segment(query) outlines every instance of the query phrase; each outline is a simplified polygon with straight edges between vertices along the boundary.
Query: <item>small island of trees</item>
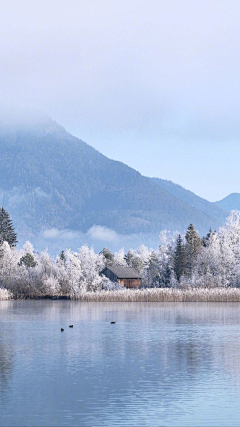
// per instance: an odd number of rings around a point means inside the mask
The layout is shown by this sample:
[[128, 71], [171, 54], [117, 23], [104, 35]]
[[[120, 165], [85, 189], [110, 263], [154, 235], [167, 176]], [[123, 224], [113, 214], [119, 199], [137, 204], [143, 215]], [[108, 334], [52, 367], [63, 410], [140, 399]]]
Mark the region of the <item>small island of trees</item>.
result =
[[[109, 249], [105, 248], [99, 253], [95, 253], [93, 249], [85, 245], [76, 252], [69, 249], [60, 253], [56, 258], [50, 256], [46, 251], [39, 253], [35, 251], [31, 243], [27, 241], [21, 249], [16, 248], [17, 243], [17, 236], [8, 213], [1, 207], [0, 214], [0, 299], [17, 298], [39, 298], [50, 297], [54, 298], [63, 297], [82, 300], [111, 301], [186, 301], [191, 300], [208, 301], [223, 300], [240, 301], [240, 211], [232, 211], [225, 223], [218, 232], [210, 230], [205, 237], [200, 238], [193, 224], [189, 225], [184, 236], [179, 233], [161, 232], [159, 246], [156, 250], [149, 249], [142, 244], [138, 249], [130, 250], [125, 254], [123, 249], [113, 254]], [[142, 276], [142, 289], [135, 290], [125, 289], [100, 274], [104, 267], [110, 264], [135, 268]]]

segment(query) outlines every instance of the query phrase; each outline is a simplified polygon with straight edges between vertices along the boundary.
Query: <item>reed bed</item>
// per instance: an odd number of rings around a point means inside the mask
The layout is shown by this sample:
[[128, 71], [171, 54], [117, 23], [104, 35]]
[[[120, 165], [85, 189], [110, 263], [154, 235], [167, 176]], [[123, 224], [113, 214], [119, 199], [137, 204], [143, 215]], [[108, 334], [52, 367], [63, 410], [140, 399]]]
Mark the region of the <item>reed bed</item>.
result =
[[[240, 302], [240, 288], [189, 288], [185, 289], [169, 288], [148, 288], [144, 289], [133, 289], [111, 290], [104, 290], [92, 292], [82, 292], [74, 296], [68, 296], [68, 298], [80, 301], [97, 302]], [[0, 300], [19, 299], [14, 297], [14, 296], [11, 292], [4, 288], [0, 288]], [[61, 294], [54, 296], [49, 296], [50, 299], [55, 299], [62, 298]], [[33, 295], [30, 299], [37, 299]]]
[[149, 289], [142, 289], [136, 290], [132, 289], [128, 289], [112, 291], [107, 291], [87, 292], [79, 294], [75, 299], [80, 301], [99, 302], [240, 302], [240, 288], [192, 288], [188, 289], [162, 288], [151, 288]]

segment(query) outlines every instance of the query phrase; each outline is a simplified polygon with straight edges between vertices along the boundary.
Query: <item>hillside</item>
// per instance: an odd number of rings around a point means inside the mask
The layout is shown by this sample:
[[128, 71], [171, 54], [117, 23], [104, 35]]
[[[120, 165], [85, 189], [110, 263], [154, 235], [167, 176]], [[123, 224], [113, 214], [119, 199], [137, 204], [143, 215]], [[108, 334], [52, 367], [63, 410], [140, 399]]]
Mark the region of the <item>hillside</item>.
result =
[[150, 178], [152, 182], [156, 183], [156, 184], [173, 195], [179, 198], [200, 211], [208, 215], [213, 218], [214, 223], [214, 219], [221, 220], [219, 221], [224, 222], [228, 213], [228, 209], [225, 209], [224, 206], [218, 205], [216, 206], [217, 203], [212, 203], [198, 196], [192, 192], [186, 189], [181, 186], [170, 181], [157, 178]]
[[229, 212], [232, 210], [240, 210], [240, 194], [238, 193], [232, 193], [225, 198], [219, 201], [215, 202], [216, 205], [221, 208]]
[[0, 202], [10, 214], [16, 226], [20, 239], [34, 238], [46, 229], [55, 228], [59, 230], [66, 229], [86, 233], [94, 224], [108, 227], [120, 234], [145, 233], [158, 235], [162, 229], [177, 230], [183, 231], [192, 221], [201, 233], [205, 233], [210, 227], [217, 228], [223, 221], [224, 213], [213, 205], [208, 211], [192, 205], [185, 200], [180, 198], [167, 189], [162, 187], [121, 162], [110, 160], [84, 142], [73, 136], [51, 119], [43, 115], [30, 123], [21, 123], [1, 124], [0, 132]]

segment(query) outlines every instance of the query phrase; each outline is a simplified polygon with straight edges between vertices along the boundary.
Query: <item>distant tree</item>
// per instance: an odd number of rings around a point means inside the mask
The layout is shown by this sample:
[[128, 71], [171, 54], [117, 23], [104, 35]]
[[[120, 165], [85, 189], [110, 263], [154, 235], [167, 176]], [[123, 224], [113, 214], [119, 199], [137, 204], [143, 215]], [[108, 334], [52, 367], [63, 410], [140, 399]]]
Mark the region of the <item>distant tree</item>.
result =
[[170, 287], [171, 285], [172, 271], [169, 265], [167, 265], [163, 275], [162, 274], [161, 282], [161, 286], [164, 287]]
[[147, 269], [149, 263], [150, 253], [147, 247], [143, 245], [141, 245], [138, 249], [134, 250], [130, 249], [127, 254], [124, 258], [128, 266], [132, 267], [142, 273], [143, 269]]
[[104, 247], [100, 253], [101, 256], [102, 254], [104, 258], [106, 263], [113, 263], [114, 257], [114, 256], [110, 250], [106, 247]]
[[66, 255], [64, 250], [62, 250], [59, 256], [59, 260], [65, 265], [66, 261]]
[[174, 281], [175, 281], [174, 276], [174, 272], [173, 268], [175, 252], [174, 253], [175, 239], [166, 229], [160, 233], [160, 244], [158, 250], [158, 261], [160, 269], [160, 276], [161, 274], [159, 286], [162, 287], [168, 287], [172, 286]]
[[180, 281], [181, 277], [186, 273], [186, 251], [185, 246], [182, 239], [181, 235], [179, 233], [176, 243], [176, 247], [174, 252], [174, 256], [173, 267], [177, 280]]
[[159, 287], [161, 275], [160, 274], [160, 269], [158, 257], [156, 252], [154, 251], [152, 251], [149, 258], [148, 269], [149, 278], [150, 282], [150, 286], [157, 287]]
[[209, 246], [210, 242], [211, 236], [216, 233], [216, 229], [215, 231], [211, 231], [213, 230], [210, 227], [208, 234], [207, 232], [206, 236], [203, 236], [201, 240], [201, 242], [202, 246], [206, 247]]
[[18, 242], [17, 241], [17, 236], [14, 229], [13, 225], [8, 213], [7, 213], [3, 207], [0, 210], [0, 246], [4, 243], [2, 242], [6, 242], [8, 243], [10, 247], [15, 247]]
[[134, 256], [133, 251], [131, 250], [129, 250], [127, 254], [124, 255], [124, 259], [128, 266], [131, 266], [131, 262]]
[[185, 238], [186, 240], [186, 266], [187, 274], [191, 276], [194, 264], [195, 260], [200, 251], [201, 247], [201, 240], [198, 234], [194, 228], [193, 224], [190, 224], [186, 232]]
[[124, 255], [124, 259], [126, 262], [128, 266], [132, 266], [132, 261], [134, 257], [134, 254], [132, 250], [130, 249], [127, 254]]
[[144, 264], [143, 260], [130, 249], [126, 255], [125, 254], [124, 259], [129, 267], [133, 267], [134, 268], [138, 271], [140, 272], [143, 270]]
[[30, 253], [28, 252], [27, 254], [22, 257], [21, 258], [19, 262], [19, 265], [23, 265], [24, 264], [27, 268], [34, 267], [38, 264], [37, 263], [34, 258], [34, 256]]
[[114, 253], [114, 264], [117, 265], [125, 267], [127, 266], [126, 260], [126, 256], [124, 252], [124, 248], [121, 249], [117, 252]]

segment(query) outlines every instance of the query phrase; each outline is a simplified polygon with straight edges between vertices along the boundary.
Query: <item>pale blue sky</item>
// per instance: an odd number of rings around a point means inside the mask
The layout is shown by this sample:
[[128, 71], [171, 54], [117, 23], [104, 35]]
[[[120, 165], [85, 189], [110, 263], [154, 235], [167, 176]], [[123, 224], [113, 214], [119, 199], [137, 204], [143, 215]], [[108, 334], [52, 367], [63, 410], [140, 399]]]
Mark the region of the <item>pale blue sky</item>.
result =
[[125, 162], [145, 175], [169, 179], [212, 201], [220, 199], [232, 192], [240, 192], [240, 170], [239, 166], [240, 148], [240, 126], [239, 122], [240, 100], [240, 0], [124, 0], [120, 1], [108, 0], [81, 1], [77, 0], [39, 0], [3, 0], [1, 4], [0, 25], [1, 60], [0, 75], [2, 104], [37, 107], [43, 109], [70, 131], [111, 158]]

